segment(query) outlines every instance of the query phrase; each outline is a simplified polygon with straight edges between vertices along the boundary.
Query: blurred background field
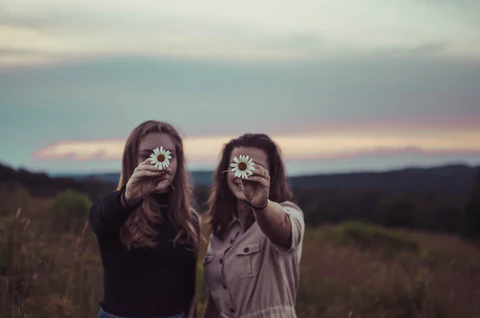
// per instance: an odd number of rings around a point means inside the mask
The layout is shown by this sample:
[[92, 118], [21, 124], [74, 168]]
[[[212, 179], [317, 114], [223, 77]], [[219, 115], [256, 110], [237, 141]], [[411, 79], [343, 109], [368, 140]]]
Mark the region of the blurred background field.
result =
[[[295, 189], [298, 202], [304, 210], [307, 222], [301, 265], [301, 280], [297, 303], [298, 317], [426, 317], [478, 317], [480, 312], [480, 247], [475, 241], [462, 238], [462, 219], [467, 215], [467, 208], [478, 203], [478, 185], [470, 197], [457, 197], [458, 204], [450, 207], [464, 217], [457, 219], [456, 232], [438, 225], [445, 208], [434, 208], [430, 205], [440, 204], [413, 194], [385, 194], [381, 192], [324, 190]], [[87, 213], [92, 199], [87, 195], [74, 190], [60, 191], [54, 195], [32, 195], [27, 186], [12, 182], [0, 184], [0, 196], [2, 200], [0, 207], [0, 318], [23, 317], [37, 318], [46, 317], [94, 317], [99, 308], [98, 304], [102, 296], [102, 269], [94, 235], [89, 227], [85, 227]], [[356, 194], [358, 202], [373, 196], [380, 197], [370, 203], [374, 218], [369, 220], [367, 214], [356, 220], [344, 210], [331, 207], [341, 204], [357, 204], [347, 201], [345, 195], [353, 200]], [[202, 312], [205, 294], [201, 261], [207, 247], [203, 241], [197, 268], [198, 312]], [[208, 186], [197, 186], [196, 192], [201, 212]], [[403, 229], [411, 216], [423, 225], [423, 229]], [[429, 210], [432, 229], [425, 229], [425, 218], [420, 214]], [[203, 235], [208, 238], [208, 224], [202, 224]], [[83, 181], [71, 181], [78, 185]], [[52, 190], [45, 186], [44, 191]]]

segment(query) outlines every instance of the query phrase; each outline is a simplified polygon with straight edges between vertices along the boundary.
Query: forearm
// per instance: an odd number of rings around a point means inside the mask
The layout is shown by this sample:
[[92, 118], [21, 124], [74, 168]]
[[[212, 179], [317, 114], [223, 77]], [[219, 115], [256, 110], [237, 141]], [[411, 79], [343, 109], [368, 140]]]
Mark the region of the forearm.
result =
[[262, 231], [270, 240], [272, 242], [283, 247], [289, 248], [290, 244], [291, 230], [291, 226], [290, 219], [285, 211], [281, 205], [273, 201], [269, 201], [265, 209], [261, 210], [252, 209], [256, 219], [256, 221]]
[[119, 228], [128, 218], [133, 211], [133, 210], [139, 206], [127, 207], [122, 201], [122, 191], [120, 190], [108, 194], [93, 204], [90, 210], [89, 217], [91, 225], [95, 232], [100, 232], [104, 230]]

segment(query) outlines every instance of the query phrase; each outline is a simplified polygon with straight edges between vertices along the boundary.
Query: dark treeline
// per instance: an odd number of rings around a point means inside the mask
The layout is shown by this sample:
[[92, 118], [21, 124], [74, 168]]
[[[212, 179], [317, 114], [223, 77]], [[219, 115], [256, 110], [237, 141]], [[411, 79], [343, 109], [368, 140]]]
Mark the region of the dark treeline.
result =
[[[417, 195], [402, 193], [386, 193], [378, 191], [364, 190], [321, 190], [294, 188], [295, 202], [304, 210], [306, 225], [315, 226], [327, 223], [333, 224], [351, 220], [363, 221], [393, 228], [401, 228], [418, 229], [442, 232], [461, 233], [465, 225], [465, 199], [453, 196], [449, 197], [438, 195]], [[196, 187], [196, 196], [199, 203], [199, 210], [205, 211], [207, 198], [209, 191], [208, 187]]]
[[[306, 223], [311, 226], [355, 220], [368, 222], [388, 227], [424, 230], [462, 234], [469, 238], [480, 238], [480, 168], [477, 172], [473, 188], [463, 195], [440, 193], [425, 194], [421, 192], [411, 192], [386, 190], [352, 189], [314, 189], [308, 186], [304, 187], [299, 186], [297, 179], [293, 184], [296, 203], [304, 210]], [[16, 170], [0, 164], [0, 185], [4, 187], [22, 186], [32, 196], [53, 196], [60, 192], [70, 189], [88, 195], [93, 202], [104, 194], [115, 189], [116, 183], [107, 183], [95, 178], [85, 178], [81, 180], [76, 180], [69, 178], [52, 178], [43, 173], [32, 173], [22, 169]], [[206, 211], [206, 204], [210, 190], [209, 185], [198, 185], [194, 190], [198, 210], [202, 213]]]
[[15, 187], [20, 186], [26, 189], [30, 195], [37, 196], [54, 196], [58, 193], [69, 189], [88, 195], [93, 201], [99, 198], [104, 194], [116, 189], [116, 184], [103, 182], [95, 178], [86, 178], [82, 181], [78, 181], [71, 178], [62, 177], [60, 178], [52, 178], [44, 173], [35, 173], [22, 169], [16, 170], [4, 165], [0, 164], [0, 184], [7, 187]]
[[[293, 187], [296, 203], [304, 210], [306, 225], [315, 226], [323, 224], [334, 224], [347, 221], [362, 221], [381, 225], [386, 227], [424, 230], [460, 234], [473, 239], [480, 239], [480, 169], [478, 168], [475, 183], [472, 189], [463, 195], [447, 194], [426, 194], [407, 192], [398, 192], [362, 189], [346, 190], [311, 189], [298, 187]], [[205, 211], [210, 190], [208, 186], [201, 186], [194, 189], [199, 211]]]
[[466, 237], [472, 239], [480, 240], [480, 168], [478, 168], [476, 176], [476, 182], [472, 190], [469, 198], [466, 203], [465, 214], [464, 225], [462, 229], [463, 230], [462, 234]]

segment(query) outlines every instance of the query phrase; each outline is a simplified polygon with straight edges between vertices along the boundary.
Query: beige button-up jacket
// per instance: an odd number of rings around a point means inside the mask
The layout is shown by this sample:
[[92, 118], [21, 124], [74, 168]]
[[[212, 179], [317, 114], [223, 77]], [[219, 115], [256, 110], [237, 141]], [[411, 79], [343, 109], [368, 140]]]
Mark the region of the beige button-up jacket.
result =
[[261, 230], [256, 221], [244, 234], [240, 225], [239, 220], [235, 218], [228, 227], [222, 241], [212, 234], [204, 262], [204, 272], [207, 288], [219, 312], [221, 317], [264, 318], [287, 318], [296, 317], [295, 308], [296, 296], [298, 291], [300, 266], [303, 236], [305, 227], [303, 215], [299, 207], [289, 201], [281, 204], [289, 217], [292, 227], [292, 245], [287, 249], [273, 244]]

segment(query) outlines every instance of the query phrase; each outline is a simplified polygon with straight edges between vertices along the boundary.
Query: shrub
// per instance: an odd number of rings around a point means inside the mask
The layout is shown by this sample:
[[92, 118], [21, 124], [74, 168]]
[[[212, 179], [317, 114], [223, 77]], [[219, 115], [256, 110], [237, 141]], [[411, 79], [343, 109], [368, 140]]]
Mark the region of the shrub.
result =
[[80, 193], [68, 189], [67, 191], [60, 193], [56, 196], [52, 211], [53, 213], [53, 225], [58, 228], [68, 231], [74, 230], [76, 231], [80, 231], [87, 218], [91, 203], [88, 197]]

